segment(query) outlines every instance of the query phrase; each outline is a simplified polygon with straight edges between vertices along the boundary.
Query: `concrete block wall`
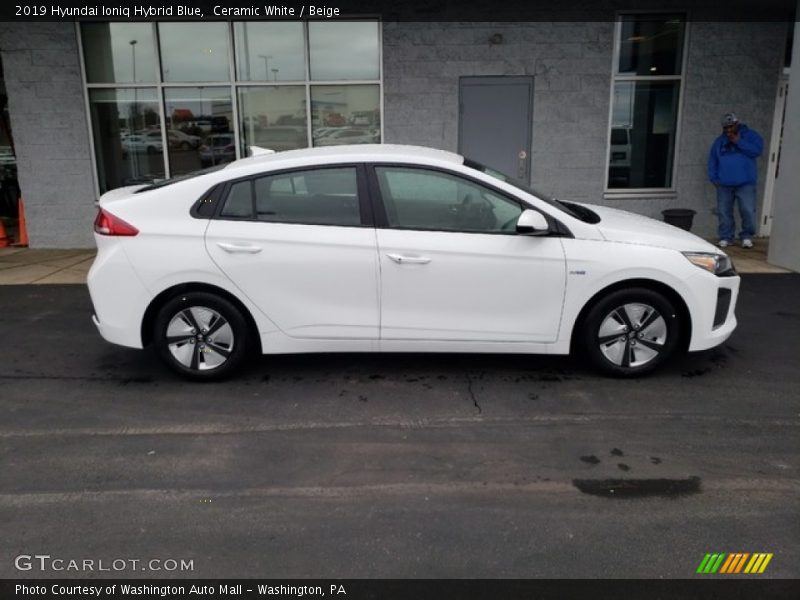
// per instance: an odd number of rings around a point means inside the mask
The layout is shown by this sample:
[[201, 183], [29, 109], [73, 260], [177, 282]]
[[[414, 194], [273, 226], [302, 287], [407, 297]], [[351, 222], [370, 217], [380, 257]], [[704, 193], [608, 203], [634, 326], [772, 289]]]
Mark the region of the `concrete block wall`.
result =
[[[707, 151], [719, 130], [719, 115], [732, 109], [764, 136], [767, 146], [787, 29], [786, 23], [736, 23], [692, 22], [688, 28], [688, 62], [684, 80], [684, 100], [675, 184], [677, 195], [656, 198], [603, 198], [612, 66], [614, 25], [611, 21], [580, 23], [383, 23], [385, 142], [418, 144], [454, 151], [458, 148], [458, 77], [488, 75], [534, 75], [534, 92], [531, 184], [558, 197], [608, 205], [660, 219], [663, 208], [694, 208], [697, 212], [693, 232], [713, 238], [716, 231], [714, 189], [706, 180]], [[489, 44], [489, 38], [498, 32], [503, 38], [503, 44]], [[765, 158], [761, 164], [761, 191], [767, 164]]]
[[[534, 76], [532, 147], [532, 183], [561, 197], [596, 202], [602, 195], [610, 87], [613, 23], [603, 22], [579, 23], [472, 23], [384, 23], [383, 38], [385, 142], [410, 143], [457, 151], [459, 77], [485, 75]], [[496, 34], [502, 35], [502, 44], [490, 44], [489, 39]]]
[[18, 179], [24, 200], [31, 247], [93, 248], [92, 223], [96, 212], [93, 204], [95, 197], [85, 104], [83, 93], [75, 28], [73, 23], [15, 22], [0, 24], [0, 47], [18, 168]]

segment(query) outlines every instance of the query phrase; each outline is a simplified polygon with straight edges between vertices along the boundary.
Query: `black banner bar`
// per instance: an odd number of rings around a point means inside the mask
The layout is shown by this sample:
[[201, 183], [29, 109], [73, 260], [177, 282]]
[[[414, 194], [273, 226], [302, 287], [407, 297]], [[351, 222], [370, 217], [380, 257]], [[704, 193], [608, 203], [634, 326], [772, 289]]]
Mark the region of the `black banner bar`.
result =
[[57, 600], [84, 598], [98, 598], [104, 600], [128, 598], [158, 598], [177, 599], [222, 598], [238, 600], [308, 598], [333, 598], [353, 600], [550, 600], [593, 598], [704, 599], [716, 598], [729, 600], [748, 599], [795, 599], [800, 597], [800, 580], [780, 580], [756, 579], [746, 576], [732, 576], [725, 578], [711, 576], [701, 579], [663, 580], [368, 580], [282, 580], [254, 579], [206, 580], [202, 579], [128, 580], [122, 579], [0, 580], [0, 597], [4, 600], [40, 599]]
[[323, 0], [318, 2], [293, 0], [260, 2], [253, 0], [63, 0], [13, 0], [0, 3], [0, 21], [41, 21], [88, 20], [113, 21], [174, 20], [188, 21], [219, 20], [334, 19], [344, 19], [362, 17], [378, 17], [388, 21], [514, 21], [612, 21], [618, 11], [672, 10], [687, 13], [691, 21], [790, 21], [795, 19], [796, 0], [635, 0]]

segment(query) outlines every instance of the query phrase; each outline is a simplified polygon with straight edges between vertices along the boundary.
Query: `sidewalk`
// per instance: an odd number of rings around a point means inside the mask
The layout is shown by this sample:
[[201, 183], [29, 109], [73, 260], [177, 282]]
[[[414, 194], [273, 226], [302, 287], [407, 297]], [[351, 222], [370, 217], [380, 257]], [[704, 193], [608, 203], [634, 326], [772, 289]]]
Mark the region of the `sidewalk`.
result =
[[27, 284], [85, 284], [87, 274], [95, 255], [95, 250], [60, 250], [17, 248], [0, 248], [0, 285]]
[[[85, 284], [87, 274], [95, 255], [95, 250], [55, 250], [16, 248], [0, 248], [0, 285], [27, 284]], [[733, 260], [738, 273], [789, 273], [790, 271], [766, 263], [768, 239], [756, 239], [754, 248], [746, 250], [738, 246], [732, 246], [724, 250]]]

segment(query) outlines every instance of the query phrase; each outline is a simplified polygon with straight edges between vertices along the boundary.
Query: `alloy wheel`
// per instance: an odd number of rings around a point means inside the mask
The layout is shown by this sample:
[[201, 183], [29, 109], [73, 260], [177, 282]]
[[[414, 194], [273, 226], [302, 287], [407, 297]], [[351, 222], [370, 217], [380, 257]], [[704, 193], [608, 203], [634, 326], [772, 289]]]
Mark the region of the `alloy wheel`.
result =
[[626, 368], [643, 366], [658, 358], [665, 348], [668, 331], [667, 323], [662, 315], [652, 306], [642, 303], [626, 303], [612, 310], [602, 321], [597, 334], [597, 340], [601, 354], [610, 362], [617, 366]]
[[166, 327], [166, 338], [167, 348], [176, 361], [188, 369], [202, 371], [219, 368], [227, 362], [234, 350], [235, 336], [230, 323], [216, 310], [203, 306], [191, 306], [183, 309], [173, 316]]

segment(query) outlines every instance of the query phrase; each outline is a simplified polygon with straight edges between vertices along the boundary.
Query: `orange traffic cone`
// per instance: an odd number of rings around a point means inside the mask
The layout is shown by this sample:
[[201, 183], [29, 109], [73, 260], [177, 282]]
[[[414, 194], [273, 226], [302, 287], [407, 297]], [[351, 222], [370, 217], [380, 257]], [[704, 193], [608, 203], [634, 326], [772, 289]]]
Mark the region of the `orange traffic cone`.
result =
[[22, 246], [26, 247], [29, 245], [23, 199], [20, 196], [18, 203], [18, 235], [19, 241], [13, 245], [15, 246]]
[[8, 247], [10, 245], [8, 236], [2, 219], [0, 219], [0, 248]]

